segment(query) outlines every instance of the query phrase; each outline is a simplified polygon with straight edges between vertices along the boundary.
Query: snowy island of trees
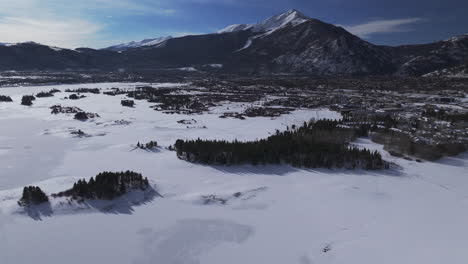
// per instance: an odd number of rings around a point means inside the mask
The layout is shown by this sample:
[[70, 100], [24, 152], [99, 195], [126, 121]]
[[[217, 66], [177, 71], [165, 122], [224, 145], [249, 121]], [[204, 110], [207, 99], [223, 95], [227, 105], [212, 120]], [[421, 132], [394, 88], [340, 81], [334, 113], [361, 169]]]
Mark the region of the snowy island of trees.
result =
[[178, 157], [191, 162], [207, 164], [224, 165], [250, 164], [254, 165], [263, 164], [278, 164], [285, 163], [296, 167], [315, 168], [321, 167], [326, 168], [338, 168], [355, 169], [360, 168], [370, 170], [389, 168], [389, 164], [383, 160], [380, 154], [366, 149], [360, 149], [347, 145], [357, 136], [358, 130], [338, 126], [340, 121], [326, 120], [320, 120], [315, 122], [304, 123], [300, 128], [293, 127], [283, 132], [276, 131], [276, 134], [265, 139], [246, 142], [235, 141], [233, 142], [213, 140], [177, 140], [174, 146], [177, 152]]
[[123, 172], [103, 172], [98, 174], [95, 178], [91, 177], [88, 182], [84, 179], [75, 183], [71, 189], [53, 195], [53, 197], [66, 197], [90, 199], [98, 199], [111, 200], [123, 195], [132, 190], [144, 190], [149, 187], [149, 182], [147, 178], [143, 178], [142, 174], [131, 171], [127, 171]]

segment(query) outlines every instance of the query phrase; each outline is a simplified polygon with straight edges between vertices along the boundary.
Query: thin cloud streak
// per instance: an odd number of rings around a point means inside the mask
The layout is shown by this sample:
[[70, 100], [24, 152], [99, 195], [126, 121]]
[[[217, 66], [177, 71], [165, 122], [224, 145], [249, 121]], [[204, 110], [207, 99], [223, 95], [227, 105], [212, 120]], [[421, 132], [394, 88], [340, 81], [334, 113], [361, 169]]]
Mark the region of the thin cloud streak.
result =
[[2, 42], [13, 43], [31, 41], [38, 42], [43, 44], [62, 47], [73, 48], [85, 45], [87, 40], [94, 37], [102, 28], [101, 25], [82, 20], [58, 20], [48, 19], [50, 20], [27, 18], [29, 17], [5, 17], [0, 19], [0, 35], [2, 39]]
[[161, 16], [170, 16], [176, 14], [177, 10], [165, 6], [159, 1], [142, 0], [138, 1], [126, 0], [83, 0], [71, 2], [60, 0], [22, 0], [17, 2], [0, 0], [0, 42], [13, 43], [32, 41], [54, 46], [73, 48], [85, 46], [105, 46], [114, 42], [108, 31], [113, 22], [108, 19], [114, 16], [140, 16], [144, 15]]
[[377, 20], [372, 21], [361, 24], [355, 25], [342, 26], [351, 33], [360, 37], [367, 38], [375, 34], [389, 33], [400, 32], [406, 32], [414, 30], [410, 25], [426, 21], [422, 18], [403, 18], [401, 19]]

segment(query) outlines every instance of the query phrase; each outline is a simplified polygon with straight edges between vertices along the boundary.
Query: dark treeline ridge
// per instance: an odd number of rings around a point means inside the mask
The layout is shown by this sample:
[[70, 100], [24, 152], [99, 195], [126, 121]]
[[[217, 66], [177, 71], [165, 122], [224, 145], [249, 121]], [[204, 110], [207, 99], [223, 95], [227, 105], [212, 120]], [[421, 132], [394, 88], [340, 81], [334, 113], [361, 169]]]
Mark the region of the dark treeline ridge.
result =
[[21, 199], [18, 202], [19, 205], [22, 206], [34, 205], [49, 201], [48, 197], [39, 187], [35, 186], [27, 186], [29, 187], [24, 187]]
[[143, 178], [142, 174], [131, 171], [127, 171], [123, 172], [103, 172], [98, 174], [95, 178], [91, 177], [88, 182], [84, 179], [79, 181], [74, 184], [72, 189], [52, 195], [55, 197], [71, 197], [76, 199], [80, 198], [85, 199], [101, 199], [112, 200], [132, 190], [146, 190], [149, 186], [149, 182], [147, 178]]
[[98, 88], [80, 88], [76, 89], [66, 89], [65, 92], [72, 93], [85, 93], [100, 94], [100, 89]]
[[357, 130], [339, 126], [341, 121], [325, 120], [306, 122], [299, 128], [293, 126], [283, 132], [277, 131], [276, 134], [264, 139], [246, 142], [233, 141], [233, 142], [213, 140], [177, 140], [174, 146], [179, 158], [192, 162], [205, 164], [226, 165], [249, 164], [278, 164], [285, 163], [296, 167], [315, 168], [338, 168], [355, 169], [359, 168], [371, 170], [388, 168], [388, 163], [384, 161], [378, 152], [349, 146], [348, 143], [357, 137]]

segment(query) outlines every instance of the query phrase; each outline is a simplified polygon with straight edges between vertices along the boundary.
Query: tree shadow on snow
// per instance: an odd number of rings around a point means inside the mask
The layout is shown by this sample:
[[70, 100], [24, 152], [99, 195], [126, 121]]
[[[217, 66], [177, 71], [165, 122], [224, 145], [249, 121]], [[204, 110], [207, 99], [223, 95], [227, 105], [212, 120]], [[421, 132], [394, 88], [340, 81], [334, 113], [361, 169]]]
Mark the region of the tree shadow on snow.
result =
[[330, 169], [324, 168], [308, 168], [294, 167], [290, 165], [285, 164], [283, 165], [245, 165], [223, 166], [215, 166], [203, 165], [217, 170], [221, 172], [240, 175], [249, 174], [269, 175], [284, 176], [291, 173], [303, 171], [318, 174], [339, 174], [360, 175], [383, 176], [387, 176], [400, 177], [406, 175], [401, 167], [395, 164], [391, 164], [390, 169], [373, 170], [357, 169], [340, 169], [334, 168]]
[[404, 173], [403, 169], [397, 165], [393, 165], [388, 169], [373, 170], [357, 169], [332, 169], [320, 168], [312, 169], [304, 168], [301, 170], [322, 174], [333, 174], [356, 175], [379, 176], [401, 177], [406, 175], [406, 173]]
[[239, 175], [250, 174], [271, 175], [282, 176], [286, 175], [290, 173], [296, 172], [301, 170], [300, 168], [296, 168], [289, 165], [244, 165], [236, 165], [228, 166], [214, 165], [216, 166], [203, 165], [209, 167], [224, 173], [235, 174]]
[[69, 202], [60, 204], [61, 205], [53, 209], [50, 202], [32, 206], [28, 206], [24, 208], [26, 214], [34, 220], [41, 221], [43, 217], [52, 217], [53, 215], [72, 214], [82, 212], [99, 212], [107, 214], [125, 214], [129, 215], [133, 213], [135, 207], [144, 205], [150, 203], [157, 197], [163, 197], [158, 191], [151, 187], [150, 187], [143, 191], [139, 190], [130, 192], [113, 200], [89, 200], [87, 199], [78, 201], [76, 200], [69, 200]]
[[130, 150], [130, 152], [142, 150], [140, 151], [144, 151], [150, 153], [160, 153], [161, 151], [160, 147], [158, 147], [150, 149], [144, 148], [134, 147], [134, 148]]
[[150, 187], [144, 191], [133, 191], [113, 200], [86, 200], [80, 203], [86, 206], [90, 209], [94, 209], [100, 212], [107, 214], [124, 214], [131, 215], [134, 211], [134, 207], [141, 206], [150, 203], [157, 197], [163, 197], [154, 188]]
[[44, 202], [44, 203], [33, 205], [26, 206], [24, 209], [26, 214], [34, 220], [37, 221], [42, 221], [42, 217], [51, 217], [53, 212], [51, 206], [50, 202]]

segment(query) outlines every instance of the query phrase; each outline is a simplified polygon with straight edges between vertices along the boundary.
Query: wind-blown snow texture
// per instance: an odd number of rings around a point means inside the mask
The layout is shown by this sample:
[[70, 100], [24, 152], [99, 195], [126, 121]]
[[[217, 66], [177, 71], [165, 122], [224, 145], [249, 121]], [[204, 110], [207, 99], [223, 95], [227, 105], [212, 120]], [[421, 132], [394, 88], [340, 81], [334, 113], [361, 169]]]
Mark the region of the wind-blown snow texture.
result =
[[[0, 89], [1, 94], [13, 96], [15, 103], [0, 103], [0, 252], [0, 264], [52, 263], [163, 263], [167, 264], [184, 263], [360, 263], [423, 263], [427, 264], [465, 263], [468, 258], [468, 230], [465, 225], [468, 221], [468, 155], [421, 163], [392, 157], [379, 146], [367, 140], [360, 140], [354, 144], [380, 151], [386, 159], [396, 163], [401, 168], [378, 172], [330, 170], [304, 170], [286, 166], [263, 166], [215, 167], [193, 164], [177, 159], [175, 153], [164, 149], [179, 138], [217, 138], [246, 140], [266, 137], [277, 129], [285, 129], [287, 125], [299, 124], [310, 118], [340, 118], [337, 113], [326, 110], [301, 110], [277, 118], [219, 119], [219, 113], [247, 107], [240, 104], [230, 104], [212, 109], [210, 114], [190, 116], [162, 114], [149, 108], [150, 104], [139, 100], [135, 108], [122, 107], [119, 102], [124, 96], [93, 95], [76, 101], [59, 100], [69, 94], [57, 93], [55, 97], [37, 99], [32, 107], [20, 106], [19, 101], [22, 95], [55, 88], [99, 87], [106, 89], [113, 87], [132, 88], [137, 84], [113, 84], [100, 84]], [[50, 206], [42, 206], [26, 212], [16, 204], [24, 185], [37, 185], [49, 194], [69, 188], [78, 178], [88, 178], [104, 170], [128, 170], [138, 171], [149, 178], [158, 195], [135, 193], [104, 205], [96, 201], [69, 204], [59, 199], [53, 199]], [[68, 115], [51, 115], [48, 106], [59, 103], [65, 106], [77, 106], [88, 112], [100, 113], [101, 118], [80, 123]], [[162, 148], [154, 152], [133, 149], [132, 145], [156, 139]], [[69, 133], [78, 128], [92, 137], [77, 138]], [[194, 118], [196, 122], [189, 125], [179, 124], [178, 120]], [[209, 197], [224, 199], [223, 204]], [[160, 84], [175, 87], [179, 84]]]

